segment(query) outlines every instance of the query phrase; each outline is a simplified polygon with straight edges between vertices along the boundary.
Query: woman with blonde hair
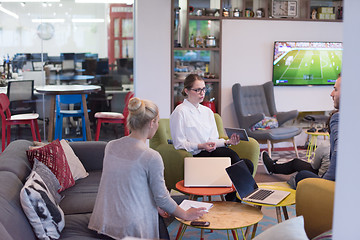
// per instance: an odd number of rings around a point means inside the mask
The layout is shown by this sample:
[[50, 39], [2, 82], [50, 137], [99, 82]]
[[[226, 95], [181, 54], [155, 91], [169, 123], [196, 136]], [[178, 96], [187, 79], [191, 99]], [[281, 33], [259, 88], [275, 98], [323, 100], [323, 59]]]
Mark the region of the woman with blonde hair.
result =
[[130, 135], [109, 142], [106, 147], [103, 166], [103, 170], [98, 193], [94, 209], [89, 222], [89, 228], [109, 237], [116, 239], [121, 239], [127, 236], [151, 239], [170, 239], [165, 226], [159, 234], [159, 226], [164, 226], [162, 219], [159, 214], [163, 217], [167, 217], [169, 213], [186, 220], [194, 220], [200, 217], [204, 214], [204, 208], [191, 208], [186, 211], [180, 208], [170, 196], [165, 184], [163, 173], [164, 171], [163, 161], [159, 153], [147, 146], [146, 140], [153, 137], [158, 127], [159, 115], [159, 111], [157, 106], [149, 100], [142, 100], [138, 98], [131, 98], [128, 105], [129, 113], [127, 121], [128, 126], [131, 132]]

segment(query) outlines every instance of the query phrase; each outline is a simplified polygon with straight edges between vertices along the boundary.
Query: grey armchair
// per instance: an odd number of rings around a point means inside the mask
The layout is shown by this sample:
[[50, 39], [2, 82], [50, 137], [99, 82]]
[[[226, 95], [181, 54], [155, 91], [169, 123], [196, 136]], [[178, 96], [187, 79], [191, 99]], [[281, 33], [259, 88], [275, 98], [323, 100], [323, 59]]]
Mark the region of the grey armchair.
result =
[[[297, 127], [287, 126], [282, 125], [287, 121], [296, 118], [298, 114], [297, 110], [285, 112], [277, 112], [275, 104], [273, 86], [272, 82], [268, 82], [262, 85], [242, 86], [238, 83], [233, 85], [232, 90], [235, 112], [239, 123], [239, 127], [246, 129], [249, 136], [255, 138], [260, 143], [267, 143], [269, 155], [271, 156], [271, 152], [274, 143], [286, 141], [291, 141], [294, 146], [295, 152], [298, 158], [298, 153], [294, 137], [301, 133], [301, 129]], [[251, 131], [251, 127], [261, 120], [266, 116], [270, 117], [276, 115], [279, 124], [278, 128]]]

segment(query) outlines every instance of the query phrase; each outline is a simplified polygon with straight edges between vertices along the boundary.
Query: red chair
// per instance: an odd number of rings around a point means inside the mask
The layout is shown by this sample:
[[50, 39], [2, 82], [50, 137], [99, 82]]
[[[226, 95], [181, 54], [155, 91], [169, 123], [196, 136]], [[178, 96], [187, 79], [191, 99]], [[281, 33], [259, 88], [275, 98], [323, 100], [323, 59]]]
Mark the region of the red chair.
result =
[[[10, 143], [11, 125], [29, 124], [31, 127], [32, 136], [34, 141], [38, 141], [41, 142], [41, 141], [37, 120], [40, 114], [35, 113], [21, 114], [11, 115], [11, 113], [9, 108], [10, 102], [6, 94], [1, 93], [0, 96], [0, 112], [2, 120], [2, 151], [4, 151], [5, 147]], [[7, 131], [7, 143], [5, 146], [5, 137]]]
[[94, 116], [97, 120], [96, 132], [95, 137], [95, 141], [99, 140], [101, 124], [104, 123], [119, 123], [124, 125], [124, 134], [125, 136], [129, 135], [129, 131], [127, 127], [126, 121], [128, 114], [128, 108], [127, 106], [130, 99], [134, 96], [134, 92], [128, 92], [126, 96], [125, 97], [125, 104], [123, 113], [111, 112], [97, 112]]

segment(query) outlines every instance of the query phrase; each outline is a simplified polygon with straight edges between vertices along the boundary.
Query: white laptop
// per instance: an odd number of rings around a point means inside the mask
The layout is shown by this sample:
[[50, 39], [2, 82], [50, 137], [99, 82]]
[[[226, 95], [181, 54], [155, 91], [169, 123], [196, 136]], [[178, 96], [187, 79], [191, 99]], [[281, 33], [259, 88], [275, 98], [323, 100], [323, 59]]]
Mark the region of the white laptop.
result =
[[226, 169], [226, 170], [232, 181], [241, 199], [247, 201], [252, 202], [272, 205], [276, 205], [288, 196], [291, 192], [286, 191], [266, 189], [264, 188], [259, 188], [246, 165], [244, 161], [239, 161]]
[[184, 186], [187, 187], [231, 187], [232, 185], [231, 180], [227, 174], [225, 169], [231, 165], [231, 161], [230, 157], [186, 157], [184, 160]]

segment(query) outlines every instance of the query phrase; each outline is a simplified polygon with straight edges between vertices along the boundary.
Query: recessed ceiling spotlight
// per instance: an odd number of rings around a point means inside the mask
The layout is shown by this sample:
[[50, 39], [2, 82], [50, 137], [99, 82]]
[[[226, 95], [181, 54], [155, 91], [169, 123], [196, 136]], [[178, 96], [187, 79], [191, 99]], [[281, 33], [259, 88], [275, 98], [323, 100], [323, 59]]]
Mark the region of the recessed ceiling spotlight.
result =
[[22, 7], [25, 7], [26, 3], [25, 5], [25, 2], [22, 2], [20, 3]]
[[47, 7], [47, 3], [45, 2], [43, 2], [42, 5], [43, 7]]
[[59, 3], [58, 6], [61, 7], [64, 5], [61, 3]]

